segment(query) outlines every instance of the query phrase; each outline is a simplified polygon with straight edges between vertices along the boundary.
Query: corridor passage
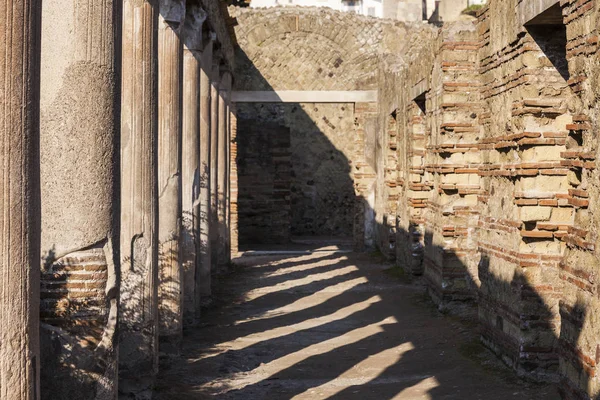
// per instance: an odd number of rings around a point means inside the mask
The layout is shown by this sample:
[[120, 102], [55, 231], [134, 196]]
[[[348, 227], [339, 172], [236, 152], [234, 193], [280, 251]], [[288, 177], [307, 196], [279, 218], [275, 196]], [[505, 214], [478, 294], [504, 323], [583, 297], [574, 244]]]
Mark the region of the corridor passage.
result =
[[411, 282], [377, 255], [353, 253], [331, 245], [306, 254], [283, 252], [277, 255], [249, 254], [236, 260], [236, 272], [218, 282], [214, 305], [204, 313], [202, 325], [187, 331], [180, 357], [163, 357], [155, 396], [161, 400], [218, 398], [251, 400], [268, 399], [375, 399], [483, 399], [487, 400], [524, 399], [558, 399], [554, 386], [522, 382], [480, 344], [473, 323], [439, 313], [427, 297], [420, 282]]

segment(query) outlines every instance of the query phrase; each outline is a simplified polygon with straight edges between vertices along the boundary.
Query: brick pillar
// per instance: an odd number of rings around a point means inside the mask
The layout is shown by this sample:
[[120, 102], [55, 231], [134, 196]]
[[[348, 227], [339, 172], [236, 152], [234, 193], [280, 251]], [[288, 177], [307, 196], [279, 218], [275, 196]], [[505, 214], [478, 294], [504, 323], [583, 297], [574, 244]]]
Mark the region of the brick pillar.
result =
[[213, 63], [213, 78], [211, 84], [211, 140], [210, 163], [211, 208], [210, 217], [210, 222], [211, 226], [210, 233], [211, 271], [216, 272], [218, 256], [218, 218], [217, 214], [218, 206], [218, 195], [217, 191], [218, 185], [218, 148], [219, 144], [218, 135], [219, 113], [218, 72], [218, 64]]
[[[159, 82], [158, 111], [159, 128], [158, 136], [159, 244], [159, 334], [163, 343], [178, 347], [182, 334], [183, 289], [182, 284], [182, 270], [180, 256], [181, 224], [181, 164], [182, 106], [182, 43], [179, 37], [181, 25], [185, 17], [185, 2], [181, 0], [160, 0], [158, 47]], [[166, 351], [174, 350], [165, 346]]]
[[184, 308], [183, 312], [185, 324], [194, 324], [196, 317], [196, 283], [197, 261], [200, 248], [200, 144], [200, 66], [203, 41], [202, 27], [207, 15], [199, 6], [189, 6], [186, 11], [186, 18], [182, 34], [184, 43], [183, 80], [183, 115], [182, 148], [182, 254], [182, 262], [184, 282]]
[[377, 106], [369, 103], [357, 103], [354, 105], [355, 125], [355, 147], [356, 151], [352, 176], [354, 181], [355, 197], [353, 233], [353, 245], [355, 251], [363, 251], [367, 248], [373, 246], [374, 212], [369, 202], [374, 193], [373, 186], [376, 176], [373, 168], [366, 159], [364, 149], [366, 145], [367, 135], [367, 128], [369, 121], [373, 121], [377, 116]]
[[0, 293], [2, 311], [0, 317], [0, 399], [36, 400], [40, 398], [39, 381], [40, 351], [39, 344], [39, 271], [37, 267], [40, 253], [39, 242], [39, 160], [37, 156], [39, 133], [38, 115], [39, 97], [39, 49], [37, 41], [41, 12], [41, 2], [37, 0], [15, 0], [0, 2], [0, 19], [6, 24], [0, 30], [0, 80], [7, 89], [0, 90], [0, 145], [2, 149], [3, 173], [0, 179], [1, 196], [0, 207], [3, 211], [0, 217], [0, 235], [1, 251], [0, 272], [3, 278]]
[[120, 239], [121, 261], [121, 298], [119, 362], [119, 391], [124, 394], [134, 394], [149, 391], [158, 369], [158, 227], [157, 144], [157, 47], [158, 15], [157, 0], [146, 1], [124, 0], [123, 5], [123, 41], [121, 119], [121, 235]]
[[229, 190], [230, 201], [229, 202], [229, 228], [230, 254], [234, 255], [239, 252], [238, 227], [238, 191], [237, 148], [237, 117], [236, 104], [231, 102], [230, 109], [230, 149]]
[[478, 117], [482, 111], [479, 93], [476, 31], [466, 24], [464, 29], [443, 30], [441, 43], [432, 72], [431, 111], [428, 116], [431, 135], [425, 158], [425, 171], [426, 181], [431, 183], [433, 188], [427, 205], [426, 238], [424, 260], [424, 274], [430, 294], [439, 307], [443, 308], [454, 302], [475, 300], [478, 286], [477, 267], [479, 261], [476, 232], [479, 218], [478, 197], [484, 194], [479, 177], [481, 162], [478, 139], [481, 135], [481, 127], [478, 123]]
[[210, 77], [212, 66], [213, 43], [216, 37], [214, 33], [210, 33], [210, 39], [202, 52], [200, 76], [200, 186], [200, 250], [197, 265], [198, 269], [196, 282], [197, 298], [200, 302], [196, 304], [196, 313], [198, 313], [202, 302], [210, 298], [211, 294], [211, 225], [210, 221], [211, 211], [211, 119], [211, 88]]
[[[478, 233], [478, 244], [481, 256], [477, 274], [481, 283], [478, 298], [482, 342], [523, 376], [539, 380], [554, 380], [559, 363], [558, 338], [561, 333], [561, 262], [567, 245], [563, 241], [574, 224], [574, 204], [569, 203], [570, 189], [577, 180], [565, 163], [565, 150], [571, 146], [567, 141], [574, 121], [567, 105], [572, 93], [559, 71], [554, 68], [541, 47], [528, 32], [501, 49], [488, 48], [485, 23], [479, 27], [479, 38], [484, 47], [480, 51], [480, 67], [476, 72], [482, 83], [481, 93], [484, 109], [478, 117], [483, 128], [479, 141], [482, 158], [479, 174], [484, 192], [480, 197], [479, 206], [481, 210]], [[503, 82], [515, 73], [522, 74], [509, 90], [499, 90], [495, 82]], [[497, 56], [519, 50], [510, 62]], [[521, 72], [521, 65], [532, 59], [538, 61]], [[545, 40], [554, 41], [557, 36], [549, 34]], [[577, 263], [586, 263], [582, 258]]]
[[41, 231], [42, 273], [41, 315], [43, 320], [42, 331], [42, 394], [48, 398], [69, 398], [73, 392], [96, 398], [116, 398], [117, 367], [116, 334], [118, 309], [119, 233], [119, 164], [120, 44], [120, 27], [122, 2], [110, 0], [56, 0], [43, 3], [41, 91], [41, 165], [42, 227]]
[[423, 251], [425, 227], [425, 212], [431, 193], [432, 185], [425, 173], [425, 149], [429, 141], [430, 131], [427, 121], [427, 114], [416, 101], [412, 101], [407, 110], [409, 117], [409, 143], [406, 150], [407, 154], [409, 178], [406, 184], [406, 193], [408, 208], [408, 219], [404, 222], [403, 231], [404, 238], [399, 239], [406, 243], [403, 260], [407, 260], [410, 272], [415, 275], [423, 275]]
[[224, 72], [221, 78], [221, 83], [219, 93], [218, 141], [218, 184], [217, 188], [218, 196], [218, 207], [217, 211], [218, 223], [218, 266], [220, 271], [224, 271], [228, 268], [229, 260], [227, 235], [228, 225], [226, 219], [226, 211], [228, 203], [227, 189], [228, 181], [228, 148], [229, 144], [228, 135], [228, 120], [229, 122], [228, 107], [229, 93], [231, 89], [231, 74], [228, 72]]
[[229, 97], [227, 104], [226, 117], [227, 115], [226, 132], [226, 155], [225, 155], [227, 171], [225, 177], [225, 200], [226, 198], [224, 221], [225, 219], [225, 242], [226, 246], [225, 250], [227, 257], [227, 264], [229, 264], [231, 260], [231, 253], [230, 214], [231, 192], [231, 119], [231, 101]]

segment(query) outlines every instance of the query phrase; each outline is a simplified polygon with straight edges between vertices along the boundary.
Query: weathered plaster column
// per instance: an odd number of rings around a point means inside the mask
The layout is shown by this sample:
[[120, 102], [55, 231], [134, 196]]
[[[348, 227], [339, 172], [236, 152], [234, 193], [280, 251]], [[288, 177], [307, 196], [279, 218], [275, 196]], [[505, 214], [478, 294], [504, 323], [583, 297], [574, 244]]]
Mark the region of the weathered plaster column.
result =
[[157, 50], [158, 15], [157, 0], [124, 0], [123, 5], [123, 31], [121, 149], [121, 232], [120, 243], [122, 268], [119, 363], [119, 391], [126, 394], [139, 394], [150, 391], [154, 377], [158, 371], [158, 235], [157, 136], [157, 68], [156, 64]]
[[218, 240], [219, 236], [218, 215], [218, 158], [219, 142], [218, 138], [219, 116], [219, 63], [213, 61], [212, 70], [211, 91], [211, 131], [210, 174], [211, 198], [210, 222], [211, 226], [210, 232], [211, 242], [210, 248], [211, 254], [211, 270], [214, 274], [217, 270], [218, 260]]
[[3, 172], [0, 178], [0, 224], [3, 228], [0, 232], [0, 272], [2, 279], [0, 292], [0, 399], [36, 400], [40, 398], [39, 381], [40, 351], [39, 344], [39, 297], [40, 293], [39, 258], [39, 164], [38, 153], [39, 127], [38, 113], [39, 109], [39, 51], [38, 34], [40, 26], [41, 0], [15, 0], [0, 2], [0, 20], [5, 22], [0, 32], [0, 132]]
[[187, 7], [185, 21], [182, 33], [184, 44], [183, 79], [183, 121], [182, 146], [182, 262], [184, 281], [184, 323], [193, 324], [196, 318], [196, 283], [197, 261], [200, 248], [200, 132], [200, 68], [201, 52], [203, 45], [202, 28], [207, 16], [206, 12], [196, 5]]
[[214, 33], [210, 32], [209, 37], [201, 56], [200, 87], [200, 200], [200, 248], [196, 283], [197, 299], [200, 303], [196, 303], [196, 313], [198, 314], [203, 302], [210, 299], [211, 293], [211, 226], [210, 220], [211, 214], [211, 153], [211, 86], [210, 77], [212, 70], [213, 45], [216, 38]]
[[227, 71], [222, 74], [219, 93], [218, 143], [218, 225], [218, 266], [219, 270], [224, 271], [227, 269], [229, 263], [228, 248], [228, 235], [227, 210], [229, 198], [227, 193], [229, 176], [228, 170], [229, 162], [229, 140], [228, 129], [229, 115], [228, 111], [229, 93], [231, 89], [231, 74]]
[[159, 297], [160, 339], [177, 347], [182, 335], [182, 319], [183, 301], [182, 272], [180, 256], [181, 224], [181, 176], [182, 88], [182, 43], [179, 37], [180, 29], [185, 17], [185, 0], [160, 0], [159, 32], [158, 36], [159, 92], [158, 99], [159, 131], [158, 142], [159, 154], [158, 159], [159, 221], [159, 268], [160, 274]]
[[76, 392], [79, 399], [115, 398], [117, 389], [117, 348], [116, 335], [119, 286], [117, 278], [119, 271], [119, 167], [120, 55], [122, 2], [113, 0], [54, 0], [43, 2], [41, 74], [41, 170], [42, 226], [41, 230], [42, 272], [41, 314], [43, 319], [42, 330], [41, 390], [44, 398], [72, 398]]

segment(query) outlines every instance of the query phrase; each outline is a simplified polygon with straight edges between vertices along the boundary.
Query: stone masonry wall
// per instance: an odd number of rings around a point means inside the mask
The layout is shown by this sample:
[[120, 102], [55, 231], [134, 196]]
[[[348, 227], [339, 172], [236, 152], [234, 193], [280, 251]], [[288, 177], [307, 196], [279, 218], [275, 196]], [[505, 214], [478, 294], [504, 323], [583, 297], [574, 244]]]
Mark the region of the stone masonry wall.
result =
[[[286, 7], [257, 10], [247, 9], [231, 9], [239, 24], [235, 29], [241, 47], [237, 57], [237, 71], [236, 91], [267, 90], [367, 90], [376, 88], [379, 77], [379, 58], [389, 54], [398, 59], [416, 40], [415, 32], [420, 32], [422, 25], [414, 26], [398, 22], [371, 18], [319, 8]], [[292, 184], [292, 235], [340, 236], [365, 235], [364, 222], [356, 222], [356, 212], [364, 221], [365, 213], [375, 215], [373, 208], [375, 201], [363, 208], [362, 200], [375, 195], [375, 186], [353, 182], [354, 173], [362, 174], [362, 158], [356, 158], [355, 137], [359, 132], [370, 132], [369, 149], [371, 168], [375, 166], [375, 148], [378, 125], [376, 114], [369, 121], [364, 131], [359, 127], [362, 117], [354, 112], [363, 108], [352, 103], [322, 104], [317, 103], [276, 105], [256, 104], [237, 104], [240, 114], [257, 119], [280, 123], [291, 129], [293, 179]], [[368, 238], [361, 236], [360, 247], [374, 239], [375, 229]], [[393, 227], [395, 217], [386, 218]], [[377, 213], [379, 219], [385, 218], [383, 213]], [[389, 197], [381, 189], [379, 195]], [[356, 223], [364, 225], [358, 230]], [[240, 128], [240, 138], [245, 132]], [[359, 202], [354, 198], [358, 192]]]
[[[291, 234], [295, 236], [351, 236], [353, 223], [353, 192], [349, 161], [353, 154], [353, 143], [346, 139], [354, 132], [352, 104], [238, 104], [238, 114], [248, 120], [253, 119], [256, 126], [275, 124], [288, 127], [290, 136], [291, 174], [290, 178], [291, 220]], [[243, 141], [245, 136], [252, 133], [244, 131], [249, 124], [239, 125], [239, 140]], [[240, 152], [239, 162], [243, 162], [248, 152]], [[240, 188], [240, 191], [252, 188]], [[245, 211], [240, 208], [241, 213]]]
[[[598, 196], [596, 128], [597, 120], [597, 24], [600, 4], [594, 1], [564, 1], [492, 0], [475, 21], [445, 24], [436, 35], [413, 52], [405, 54], [406, 67], [385, 66], [380, 85], [379, 121], [385, 121], [396, 109], [398, 157], [388, 165], [396, 164], [398, 189], [396, 260], [414, 274], [424, 273], [432, 298], [443, 307], [453, 307], [457, 300], [477, 301], [483, 342], [521, 375], [538, 380], [560, 380], [562, 396], [569, 399], [590, 399], [600, 395], [597, 373], [598, 354], [597, 277], [598, 269], [596, 200]], [[376, 196], [375, 209], [384, 209], [386, 197]], [[389, 136], [381, 127], [380, 141]], [[386, 243], [378, 242], [384, 252]]]
[[[431, 296], [440, 307], [460, 312], [468, 303], [477, 306], [482, 341], [520, 375], [540, 381], [559, 381], [565, 399], [588, 399], [600, 396], [597, 366], [600, 356], [597, 277], [599, 272], [597, 199], [600, 193], [597, 165], [598, 33], [600, 2], [593, 0], [490, 0], [478, 17], [436, 27], [411, 26], [315, 9], [288, 8], [238, 12], [240, 45], [243, 52], [238, 90], [378, 90], [379, 102], [329, 106], [299, 105], [302, 112], [324, 138], [342, 154], [354, 189], [353, 233], [356, 250], [375, 246], [414, 275], [423, 275]], [[240, 106], [249, 114], [270, 114], [272, 120], [297, 122], [288, 106]], [[337, 137], [323, 126], [341, 116], [355, 125]], [[317, 219], [325, 219], [332, 211], [325, 205]], [[310, 188], [301, 187], [303, 196]]]

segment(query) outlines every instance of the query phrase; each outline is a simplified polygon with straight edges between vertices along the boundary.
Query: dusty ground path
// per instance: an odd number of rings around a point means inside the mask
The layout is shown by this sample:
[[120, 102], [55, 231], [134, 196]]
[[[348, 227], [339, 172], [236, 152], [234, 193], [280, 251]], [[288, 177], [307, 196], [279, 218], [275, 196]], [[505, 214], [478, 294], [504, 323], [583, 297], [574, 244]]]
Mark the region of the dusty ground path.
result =
[[235, 274], [221, 282], [216, 305], [204, 314], [205, 324], [186, 333], [182, 356], [162, 361], [156, 396], [160, 400], [217, 398], [246, 400], [273, 399], [435, 399], [480, 399], [491, 400], [520, 399], [557, 399], [555, 387], [527, 384], [519, 380], [478, 344], [477, 335], [468, 324], [440, 314], [426, 298], [422, 286], [409, 283], [387, 271], [390, 267], [366, 254], [321, 251], [306, 255], [255, 256], [238, 259], [239, 267]]

